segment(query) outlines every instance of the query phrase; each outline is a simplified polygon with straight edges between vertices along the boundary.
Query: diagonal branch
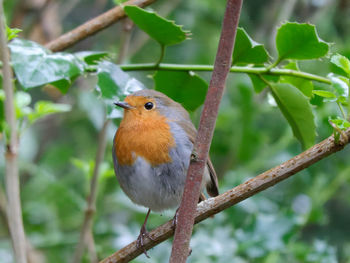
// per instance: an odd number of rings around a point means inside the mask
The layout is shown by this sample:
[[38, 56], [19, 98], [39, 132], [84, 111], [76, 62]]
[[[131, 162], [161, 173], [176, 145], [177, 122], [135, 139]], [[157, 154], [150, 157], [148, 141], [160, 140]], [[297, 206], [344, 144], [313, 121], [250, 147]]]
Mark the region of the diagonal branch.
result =
[[[197, 206], [197, 210], [195, 216], [195, 223], [198, 223], [258, 193], [286, 179], [300, 171], [325, 158], [330, 155], [343, 149], [345, 145], [349, 143], [350, 133], [350, 129], [344, 132], [348, 138], [342, 138], [339, 144], [335, 144], [333, 135], [323, 141], [280, 165], [265, 172], [257, 176], [214, 198], [208, 199]], [[143, 248], [137, 247], [136, 240], [128, 245], [101, 261], [100, 263], [115, 263], [128, 262], [135, 258], [139, 255], [143, 253]], [[144, 245], [145, 249], [149, 249], [164, 241], [173, 235], [172, 220], [149, 232], [149, 236], [153, 239], [146, 238]]]
[[170, 260], [171, 263], [185, 263], [188, 256], [190, 239], [192, 234], [195, 212], [200, 192], [202, 177], [206, 164], [217, 117], [220, 103], [224, 90], [227, 77], [230, 70], [234, 43], [242, 4], [242, 0], [227, 0], [226, 8], [223, 20], [222, 30], [212, 76], [205, 101], [195, 142], [193, 147], [194, 157], [188, 168], [184, 191], [178, 213], [177, 222]]
[[131, 5], [136, 5], [140, 7], [144, 7], [154, 2], [156, 0], [129, 0], [121, 5], [117, 6], [102, 14], [79, 26], [71, 31], [66, 33], [58, 38], [46, 44], [45, 47], [49, 49], [54, 52], [63, 50], [84, 39], [90, 36], [95, 34], [116, 22], [125, 17], [125, 13], [122, 6]]

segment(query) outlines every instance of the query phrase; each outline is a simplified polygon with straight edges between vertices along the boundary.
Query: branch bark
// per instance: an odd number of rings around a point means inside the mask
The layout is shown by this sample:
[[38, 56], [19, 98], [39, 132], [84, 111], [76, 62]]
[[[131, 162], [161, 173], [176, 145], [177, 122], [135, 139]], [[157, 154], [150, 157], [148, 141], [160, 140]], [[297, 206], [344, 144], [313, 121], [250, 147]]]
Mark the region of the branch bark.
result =
[[3, 1], [0, 0], [0, 54], [3, 65], [2, 67], [3, 79], [3, 88], [5, 95], [5, 117], [9, 131], [9, 136], [7, 139], [6, 151], [5, 153], [6, 165], [5, 175], [7, 200], [7, 215], [15, 258], [17, 263], [27, 263], [26, 252], [26, 245], [25, 236], [22, 218], [19, 184], [19, 175], [17, 159], [18, 145], [17, 123], [16, 118], [14, 102], [14, 92], [12, 82], [12, 71], [10, 65], [9, 53], [7, 45], [7, 40], [3, 7]]
[[200, 120], [197, 136], [194, 145], [194, 157], [189, 166], [182, 200], [178, 212], [178, 216], [174, 239], [170, 261], [172, 263], [185, 263], [189, 253], [189, 245], [192, 232], [196, 208], [200, 192], [202, 177], [206, 164], [213, 134], [218, 113], [219, 105], [223, 94], [228, 73], [229, 73], [232, 60], [232, 53], [242, 4], [242, 0], [228, 0], [223, 20], [222, 30], [212, 76], [208, 90]]
[[[195, 216], [195, 223], [198, 223], [256, 194], [286, 179], [300, 171], [325, 158], [330, 155], [343, 149], [345, 145], [349, 143], [350, 133], [350, 128], [345, 133], [347, 137], [343, 136], [338, 144], [335, 144], [333, 135], [323, 141], [280, 165], [265, 172], [257, 176], [214, 198], [207, 199], [207, 200], [198, 204]], [[128, 262], [135, 258], [139, 255], [143, 253], [143, 248], [137, 247], [136, 240], [128, 245], [101, 261], [99, 263], [117, 263]], [[153, 230], [149, 234], [150, 238], [145, 239], [144, 247], [148, 250], [172, 236], [174, 232], [172, 225], [172, 219], [164, 224]]]
[[55, 40], [52, 41], [44, 46], [54, 52], [63, 50], [84, 39], [90, 36], [95, 34], [116, 22], [125, 17], [125, 13], [122, 6], [131, 5], [136, 5], [140, 7], [144, 7], [154, 2], [156, 0], [129, 0], [123, 4], [115, 7], [91, 20], [79, 26], [71, 31], [66, 33]]

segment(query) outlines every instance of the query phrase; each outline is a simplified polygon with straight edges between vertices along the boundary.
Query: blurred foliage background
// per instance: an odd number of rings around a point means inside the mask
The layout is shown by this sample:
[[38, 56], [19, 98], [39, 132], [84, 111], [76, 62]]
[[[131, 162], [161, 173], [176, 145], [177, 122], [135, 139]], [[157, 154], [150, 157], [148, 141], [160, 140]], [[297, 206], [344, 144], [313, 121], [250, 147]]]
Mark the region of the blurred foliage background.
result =
[[[188, 262], [350, 262], [350, 206], [349, 183], [350, 179], [349, 148], [318, 163], [287, 180], [235, 206], [196, 226], [191, 244], [193, 252]], [[93, 91], [96, 84], [96, 77], [78, 78], [67, 94], [63, 95], [52, 87], [30, 90], [33, 102], [44, 99], [72, 105], [71, 112], [49, 116], [29, 128], [21, 135], [20, 152], [21, 193], [23, 214], [26, 234], [36, 250], [39, 262], [69, 262], [72, 257], [83, 219], [96, 150], [98, 133], [104, 122], [104, 106]], [[225, 95], [223, 99], [211, 148], [211, 157], [220, 178], [220, 191], [223, 192], [272, 167], [277, 165], [302, 151], [280, 111], [269, 103], [266, 93], [255, 94], [250, 81], [246, 75], [230, 74]], [[266, 45], [273, 57], [275, 28], [283, 21], [309, 22], [315, 24], [321, 38], [332, 43], [332, 51], [350, 57], [350, 2], [346, 0], [254, 0], [245, 0], [243, 6], [240, 24], [254, 40]], [[99, 179], [97, 206], [93, 229], [98, 255], [101, 259], [136, 239], [147, 209], [133, 205], [120, 188], [114, 174], [111, 155], [112, 139], [117, 126], [117, 121], [108, 129], [108, 144]], [[43, 44], [53, 39], [117, 4], [110, 0], [15, 0], [4, 2], [8, 25], [22, 29], [20, 36]], [[159, 0], [149, 7], [166, 17], [174, 20], [192, 33], [191, 38], [180, 45], [168, 47], [164, 62], [184, 64], [213, 64], [218, 43], [225, 2], [212, 0], [172, 1]], [[117, 58], [125, 22], [120, 22], [68, 49], [72, 52], [85, 50], [108, 51], [115, 62]], [[159, 46], [136, 28], [132, 32], [126, 63], [155, 62], [159, 55]], [[334, 104], [324, 104], [316, 108], [318, 142], [332, 134], [327, 118], [340, 114]], [[3, 208], [0, 204], [0, 263], [13, 263], [10, 241]], [[133, 262], [168, 262], [172, 244], [168, 240], [150, 251], [150, 259], [141, 256]], [[329, 64], [326, 60], [318, 63], [306, 61], [300, 64], [301, 68], [321, 75], [328, 72]], [[175, 211], [167, 211], [161, 214], [152, 213], [148, 225], [149, 230], [171, 218]], [[129, 72], [150, 88], [154, 85], [149, 72]], [[0, 202], [3, 198], [4, 178], [4, 159], [0, 158]], [[199, 121], [200, 109], [191, 114], [195, 124]], [[210, 73], [199, 73], [205, 80], [210, 81]], [[83, 262], [89, 262], [86, 254]]]

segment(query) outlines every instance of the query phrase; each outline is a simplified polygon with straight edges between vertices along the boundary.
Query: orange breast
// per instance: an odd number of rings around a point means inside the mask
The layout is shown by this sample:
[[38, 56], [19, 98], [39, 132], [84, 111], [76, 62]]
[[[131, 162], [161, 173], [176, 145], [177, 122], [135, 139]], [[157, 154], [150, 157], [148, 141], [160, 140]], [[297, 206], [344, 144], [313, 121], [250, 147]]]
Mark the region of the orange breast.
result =
[[172, 161], [169, 152], [170, 148], [175, 146], [175, 142], [171, 133], [169, 124], [166, 121], [165, 117], [155, 112], [146, 116], [136, 114], [135, 112], [126, 112], [124, 117], [118, 129], [114, 140], [115, 152], [119, 165], [132, 165], [138, 156], [141, 156], [154, 166]]

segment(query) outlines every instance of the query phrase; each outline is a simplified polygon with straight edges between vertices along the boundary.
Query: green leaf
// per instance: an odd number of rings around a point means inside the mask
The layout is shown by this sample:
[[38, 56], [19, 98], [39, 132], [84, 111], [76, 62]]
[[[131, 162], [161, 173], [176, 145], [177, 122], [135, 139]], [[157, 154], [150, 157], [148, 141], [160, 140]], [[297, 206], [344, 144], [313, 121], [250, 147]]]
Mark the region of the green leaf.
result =
[[119, 68], [117, 65], [112, 63], [108, 61], [103, 61], [98, 64], [98, 82], [96, 88], [101, 94], [101, 96], [105, 103], [107, 108], [107, 113], [109, 118], [118, 118], [122, 117], [122, 109], [118, 108], [114, 105], [114, 102], [122, 100], [128, 95], [139, 90], [144, 89], [144, 85], [136, 79], [130, 76]]
[[39, 119], [44, 117], [50, 114], [65, 112], [67, 112], [71, 110], [71, 106], [67, 104], [61, 104], [53, 103], [49, 101], [39, 101], [35, 103], [34, 110], [29, 114], [28, 115], [28, 119], [31, 124]]
[[278, 83], [271, 86], [273, 96], [275, 100], [281, 111], [289, 123], [292, 128], [294, 135], [301, 143], [304, 148], [308, 148], [314, 144], [316, 133], [314, 120], [314, 116], [312, 112], [311, 106], [308, 100], [299, 89], [289, 84], [285, 83]]
[[18, 33], [22, 31], [21, 29], [15, 28], [11, 28], [7, 26], [6, 25], [7, 37], [8, 41], [10, 41], [15, 38], [18, 37]]
[[342, 105], [347, 106], [349, 105], [349, 102], [347, 98], [343, 96], [340, 96], [338, 99], [338, 100]]
[[350, 128], [350, 122], [346, 120], [340, 119], [332, 119], [329, 121], [332, 121], [337, 127], [338, 128], [341, 130], [348, 130], [346, 129]]
[[[263, 89], [267, 87], [267, 84], [260, 79], [259, 76], [258, 76], [254, 74], [248, 74], [252, 82], [254, 89], [256, 93], [260, 93]], [[279, 76], [271, 75], [262, 75], [263, 78], [270, 82], [278, 82], [280, 78]]]
[[312, 93], [321, 97], [326, 98], [336, 98], [336, 95], [333, 93], [329, 91], [321, 90], [316, 90], [312, 91]]
[[182, 27], [175, 24], [174, 22], [161, 17], [154, 12], [145, 10], [136, 6], [125, 6], [124, 9], [125, 12], [128, 16], [137, 26], [148, 34], [152, 38], [164, 46], [177, 44], [185, 40], [189, 32], [182, 30]]
[[[298, 88], [304, 95], [308, 97], [312, 97], [313, 84], [312, 81], [301, 78], [294, 77], [290, 76], [281, 76], [280, 81], [283, 83], [289, 83]], [[293, 70], [300, 71], [298, 66], [296, 62], [291, 62], [285, 66], [284, 67], [285, 69], [289, 69]]]
[[31, 95], [26, 92], [21, 91], [17, 91], [15, 94], [15, 104], [16, 116], [18, 119], [28, 115], [32, 110], [30, 107], [28, 107], [31, 102]]
[[331, 63], [335, 66], [337, 70], [335, 73], [342, 75], [348, 78], [350, 78], [350, 60], [346, 57], [339, 54], [337, 54], [331, 57]]
[[314, 25], [307, 24], [303, 24], [287, 22], [278, 28], [276, 38], [276, 45], [279, 57], [278, 60], [289, 59], [296, 59], [300, 60], [309, 59], [316, 59], [324, 56], [328, 53], [329, 45], [318, 37], [316, 30]]
[[89, 65], [97, 65], [100, 60], [105, 59], [110, 55], [106, 52], [90, 51], [80, 51], [82, 52], [77, 52], [73, 54], [82, 60]]
[[62, 92], [66, 92], [72, 81], [74, 79], [84, 72], [84, 63], [72, 54], [62, 53], [53, 53], [36, 43], [31, 41], [18, 39], [14, 39], [9, 45], [11, 52], [11, 61], [18, 80], [25, 89], [33, 88], [47, 84], [52, 84], [57, 86]]
[[233, 55], [233, 64], [262, 64], [268, 61], [269, 56], [266, 50], [263, 45], [256, 42], [250, 38], [246, 31], [242, 28], [237, 28], [237, 31], [235, 43]]
[[332, 83], [331, 86], [338, 98], [340, 96], [348, 97], [349, 95], [349, 93], [348, 80], [341, 77], [337, 77], [332, 73], [331, 72], [328, 76], [330, 79]]
[[194, 111], [198, 107], [204, 102], [208, 85], [205, 81], [196, 74], [192, 72], [185, 72], [163, 71], [157, 71], [153, 77], [155, 84], [155, 89], [162, 92], [174, 100], [182, 104], [184, 108], [190, 111]]

